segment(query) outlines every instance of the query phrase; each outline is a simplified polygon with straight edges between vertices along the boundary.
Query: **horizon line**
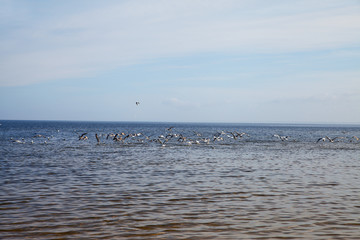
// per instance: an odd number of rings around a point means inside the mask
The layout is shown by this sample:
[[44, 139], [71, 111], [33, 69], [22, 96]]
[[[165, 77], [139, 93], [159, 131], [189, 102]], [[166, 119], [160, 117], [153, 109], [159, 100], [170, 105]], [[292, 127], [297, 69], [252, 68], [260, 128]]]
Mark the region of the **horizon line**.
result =
[[0, 119], [0, 125], [2, 121], [29, 121], [60, 122], [94, 122], [123, 123], [149, 123], [172, 124], [228, 124], [259, 125], [272, 125], [270, 124], [277, 125], [360, 125], [360, 122], [281, 122], [277, 121], [257, 122], [219, 122], [211, 121], [207, 122], [203, 121], [151, 121], [147, 120], [143, 121], [125, 120], [54, 120], [34, 119]]

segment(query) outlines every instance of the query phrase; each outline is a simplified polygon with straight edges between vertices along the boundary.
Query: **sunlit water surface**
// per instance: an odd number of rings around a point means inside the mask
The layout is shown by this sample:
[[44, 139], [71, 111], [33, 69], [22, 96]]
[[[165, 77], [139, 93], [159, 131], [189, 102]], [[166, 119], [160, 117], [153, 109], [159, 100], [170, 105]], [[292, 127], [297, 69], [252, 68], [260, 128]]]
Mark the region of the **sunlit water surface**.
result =
[[[211, 124], [186, 124], [83, 122], [0, 121], [0, 182], [0, 239], [7, 239], [253, 239], [299, 238], [308, 239], [360, 239], [360, 142], [353, 136], [360, 136], [360, 126], [310, 126]], [[123, 141], [114, 141], [113, 136], [106, 139], [108, 133], [133, 134]], [[332, 138], [339, 137], [333, 142], [316, 140], [326, 136]], [[234, 131], [248, 133], [242, 137], [232, 138]], [[81, 133], [87, 133], [88, 140], [78, 140]], [[288, 140], [282, 140], [273, 135], [289, 136]], [[186, 140], [180, 141], [178, 135], [187, 136]], [[169, 134], [174, 135], [170, 140], [164, 141]], [[95, 132], [100, 136], [100, 144], [95, 137]], [[214, 141], [214, 136], [223, 138]], [[203, 139], [210, 139], [208, 144]]]

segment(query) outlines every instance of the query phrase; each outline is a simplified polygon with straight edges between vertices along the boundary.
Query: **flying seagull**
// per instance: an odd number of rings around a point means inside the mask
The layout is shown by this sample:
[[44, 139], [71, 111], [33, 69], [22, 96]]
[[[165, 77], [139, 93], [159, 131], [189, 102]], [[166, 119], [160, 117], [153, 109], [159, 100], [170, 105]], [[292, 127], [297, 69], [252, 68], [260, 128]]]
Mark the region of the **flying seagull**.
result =
[[171, 131], [174, 127], [175, 126], [172, 126], [166, 129], [167, 131]]
[[273, 136], [278, 138], [282, 141], [288, 141], [289, 136], [280, 136], [277, 134], [273, 135]]
[[136, 102], [137, 107], [140, 103], [141, 102]]
[[324, 137], [320, 138], [317, 140], [317, 144], [319, 141], [325, 141], [327, 139]]
[[79, 140], [86, 140], [89, 138], [85, 135], [88, 133], [84, 133], [79, 136]]

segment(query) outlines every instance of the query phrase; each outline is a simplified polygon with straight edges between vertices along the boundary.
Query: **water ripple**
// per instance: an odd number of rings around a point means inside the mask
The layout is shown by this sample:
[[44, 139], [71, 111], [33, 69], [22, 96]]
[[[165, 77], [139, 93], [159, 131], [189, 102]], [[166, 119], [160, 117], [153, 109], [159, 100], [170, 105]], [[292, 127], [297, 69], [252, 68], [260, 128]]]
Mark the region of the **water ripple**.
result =
[[[313, 140], [320, 136], [342, 134], [343, 129], [304, 128], [244, 127], [251, 137], [234, 142], [229, 138], [223, 143], [198, 144], [186, 145], [174, 141], [164, 147], [154, 142], [139, 142], [119, 143], [110, 141], [97, 144], [95, 140], [84, 141], [72, 140], [76, 124], [60, 127], [61, 136], [56, 136], [51, 127], [38, 131], [54, 135], [46, 145], [42, 139], [37, 139], [31, 144], [28, 140], [35, 134], [29, 129], [15, 128], [1, 134], [0, 185], [0, 239], [7, 239], [359, 239], [359, 218], [360, 144], [352, 142], [321, 143], [317, 144]], [[165, 131], [165, 126], [140, 125], [139, 129], [127, 126], [120, 126], [118, 131], [143, 131], [157, 137]], [[205, 134], [221, 131], [220, 127], [209, 126], [205, 127], [187, 126], [180, 130], [190, 136], [194, 131]], [[80, 129], [93, 133], [103, 131], [114, 131], [114, 125], [85, 125]], [[278, 132], [297, 137], [297, 141], [284, 142], [271, 138]], [[10, 137], [28, 136], [27, 143], [19, 144], [9, 141]], [[360, 135], [357, 128], [347, 129], [349, 136]]]

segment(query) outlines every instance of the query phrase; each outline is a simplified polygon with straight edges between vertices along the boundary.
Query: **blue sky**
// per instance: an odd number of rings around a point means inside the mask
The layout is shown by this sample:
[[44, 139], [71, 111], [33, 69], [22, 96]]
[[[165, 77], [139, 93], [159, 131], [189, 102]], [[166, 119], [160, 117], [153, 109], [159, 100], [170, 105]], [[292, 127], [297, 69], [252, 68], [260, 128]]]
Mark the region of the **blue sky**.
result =
[[15, 1], [0, 0], [0, 119], [126, 121], [232, 122], [329, 123], [360, 123], [360, 0], [335, 1], [331, 0], [307, 1], [223, 0], [211, 1], [190, 0], [178, 1], [156, 0], [110, 1]]

